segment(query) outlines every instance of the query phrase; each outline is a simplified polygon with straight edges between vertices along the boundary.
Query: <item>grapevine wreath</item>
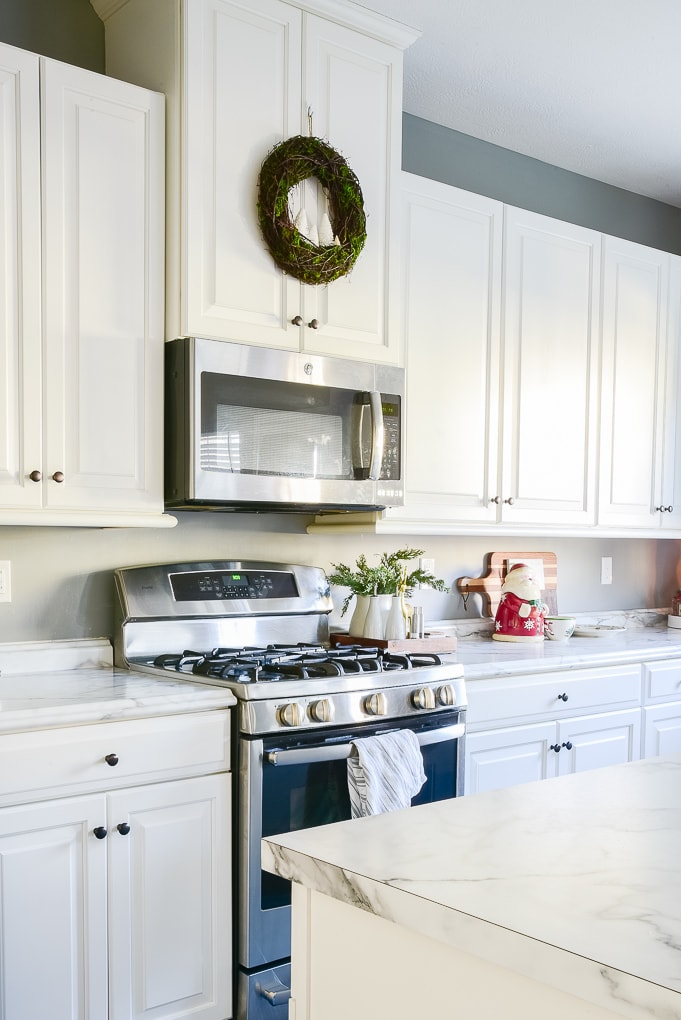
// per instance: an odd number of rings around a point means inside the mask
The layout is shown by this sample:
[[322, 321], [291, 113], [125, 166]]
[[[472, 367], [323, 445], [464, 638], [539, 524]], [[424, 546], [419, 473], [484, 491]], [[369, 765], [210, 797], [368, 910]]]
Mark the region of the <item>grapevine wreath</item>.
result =
[[[258, 217], [263, 236], [275, 262], [285, 272], [307, 284], [326, 284], [350, 272], [366, 241], [366, 222], [361, 189], [357, 178], [342, 156], [320, 138], [297, 135], [289, 138], [272, 149], [263, 162], [258, 181]], [[290, 218], [289, 193], [294, 186], [311, 177], [316, 178], [325, 190], [334, 240], [331, 244], [318, 245], [301, 234]]]

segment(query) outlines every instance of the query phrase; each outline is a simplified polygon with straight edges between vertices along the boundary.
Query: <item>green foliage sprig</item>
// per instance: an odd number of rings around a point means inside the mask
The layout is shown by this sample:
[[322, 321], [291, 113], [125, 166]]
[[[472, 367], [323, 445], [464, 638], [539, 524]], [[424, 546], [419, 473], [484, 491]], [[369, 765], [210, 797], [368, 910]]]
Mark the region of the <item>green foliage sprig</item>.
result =
[[[262, 163], [258, 183], [258, 217], [262, 233], [274, 260], [282, 270], [308, 284], [326, 284], [350, 272], [366, 241], [366, 221], [361, 190], [357, 177], [340, 154], [320, 138], [298, 135], [290, 138], [273, 148]], [[300, 233], [290, 219], [289, 194], [293, 187], [311, 177], [317, 178], [326, 192], [332, 229], [339, 242], [318, 247]]]
[[349, 594], [345, 597], [341, 609], [341, 615], [345, 615], [353, 595], [379, 595], [383, 594], [411, 596], [416, 584], [424, 584], [436, 590], [444, 592], [450, 590], [444, 581], [419, 567], [409, 572], [407, 565], [410, 561], [423, 555], [425, 550], [406, 547], [391, 553], [382, 553], [377, 566], [370, 566], [364, 553], [357, 558], [355, 570], [343, 563], [332, 564], [333, 572], [327, 576], [330, 584], [349, 589]]

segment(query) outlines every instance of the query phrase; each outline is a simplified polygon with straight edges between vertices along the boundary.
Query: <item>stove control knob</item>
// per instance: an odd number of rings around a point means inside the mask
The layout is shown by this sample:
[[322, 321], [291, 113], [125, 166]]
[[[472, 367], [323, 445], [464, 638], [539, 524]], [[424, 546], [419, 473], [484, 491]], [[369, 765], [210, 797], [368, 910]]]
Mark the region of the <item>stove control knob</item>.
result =
[[420, 710], [435, 709], [435, 694], [431, 688], [421, 688], [414, 690], [411, 694], [411, 699], [413, 707]]
[[302, 721], [300, 707], [296, 702], [291, 703], [286, 703], [280, 706], [277, 710], [277, 718], [281, 726], [291, 727], [295, 727], [300, 725]]
[[441, 706], [450, 707], [454, 706], [456, 703], [456, 697], [454, 689], [451, 684], [445, 684], [437, 689], [436, 695], [437, 701]]
[[311, 720], [316, 722], [325, 723], [331, 722], [334, 718], [335, 710], [331, 701], [327, 698], [311, 702], [308, 707], [308, 715]]
[[387, 705], [384, 692], [376, 692], [365, 697], [362, 702], [364, 712], [369, 715], [376, 716], [382, 716], [387, 714]]

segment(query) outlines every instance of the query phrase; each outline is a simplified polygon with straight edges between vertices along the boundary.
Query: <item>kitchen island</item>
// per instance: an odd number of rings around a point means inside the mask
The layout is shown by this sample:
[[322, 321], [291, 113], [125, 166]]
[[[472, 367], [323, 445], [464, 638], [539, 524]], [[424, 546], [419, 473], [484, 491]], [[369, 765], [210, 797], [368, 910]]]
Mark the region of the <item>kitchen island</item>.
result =
[[481, 1020], [501, 1016], [515, 1020], [636, 1018], [681, 1019], [681, 756], [636, 762], [266, 839], [263, 843], [263, 868], [293, 881], [293, 1016], [296, 1020], [451, 1017]]

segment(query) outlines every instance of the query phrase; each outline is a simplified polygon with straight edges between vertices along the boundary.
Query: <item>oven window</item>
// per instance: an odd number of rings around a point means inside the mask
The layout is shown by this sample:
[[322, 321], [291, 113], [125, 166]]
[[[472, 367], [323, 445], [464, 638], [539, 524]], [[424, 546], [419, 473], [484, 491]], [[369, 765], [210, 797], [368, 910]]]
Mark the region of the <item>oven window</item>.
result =
[[[263, 773], [262, 835], [267, 836], [350, 819], [351, 813], [347, 779], [347, 759], [302, 764], [272, 766], [263, 754]], [[424, 769], [427, 779], [418, 795], [412, 801], [413, 806], [456, 797], [457, 761], [457, 739], [446, 739], [422, 747]], [[290, 884], [277, 876], [261, 872], [261, 908], [265, 910], [290, 904]], [[438, 714], [437, 721], [440, 726], [453, 724], [453, 718]], [[282, 747], [281, 743], [272, 743], [268, 749]], [[395, 729], [394, 722], [382, 728]], [[319, 747], [319, 736], [313, 745]], [[343, 742], [353, 739], [345, 735]], [[381, 731], [377, 726], [372, 733]]]

